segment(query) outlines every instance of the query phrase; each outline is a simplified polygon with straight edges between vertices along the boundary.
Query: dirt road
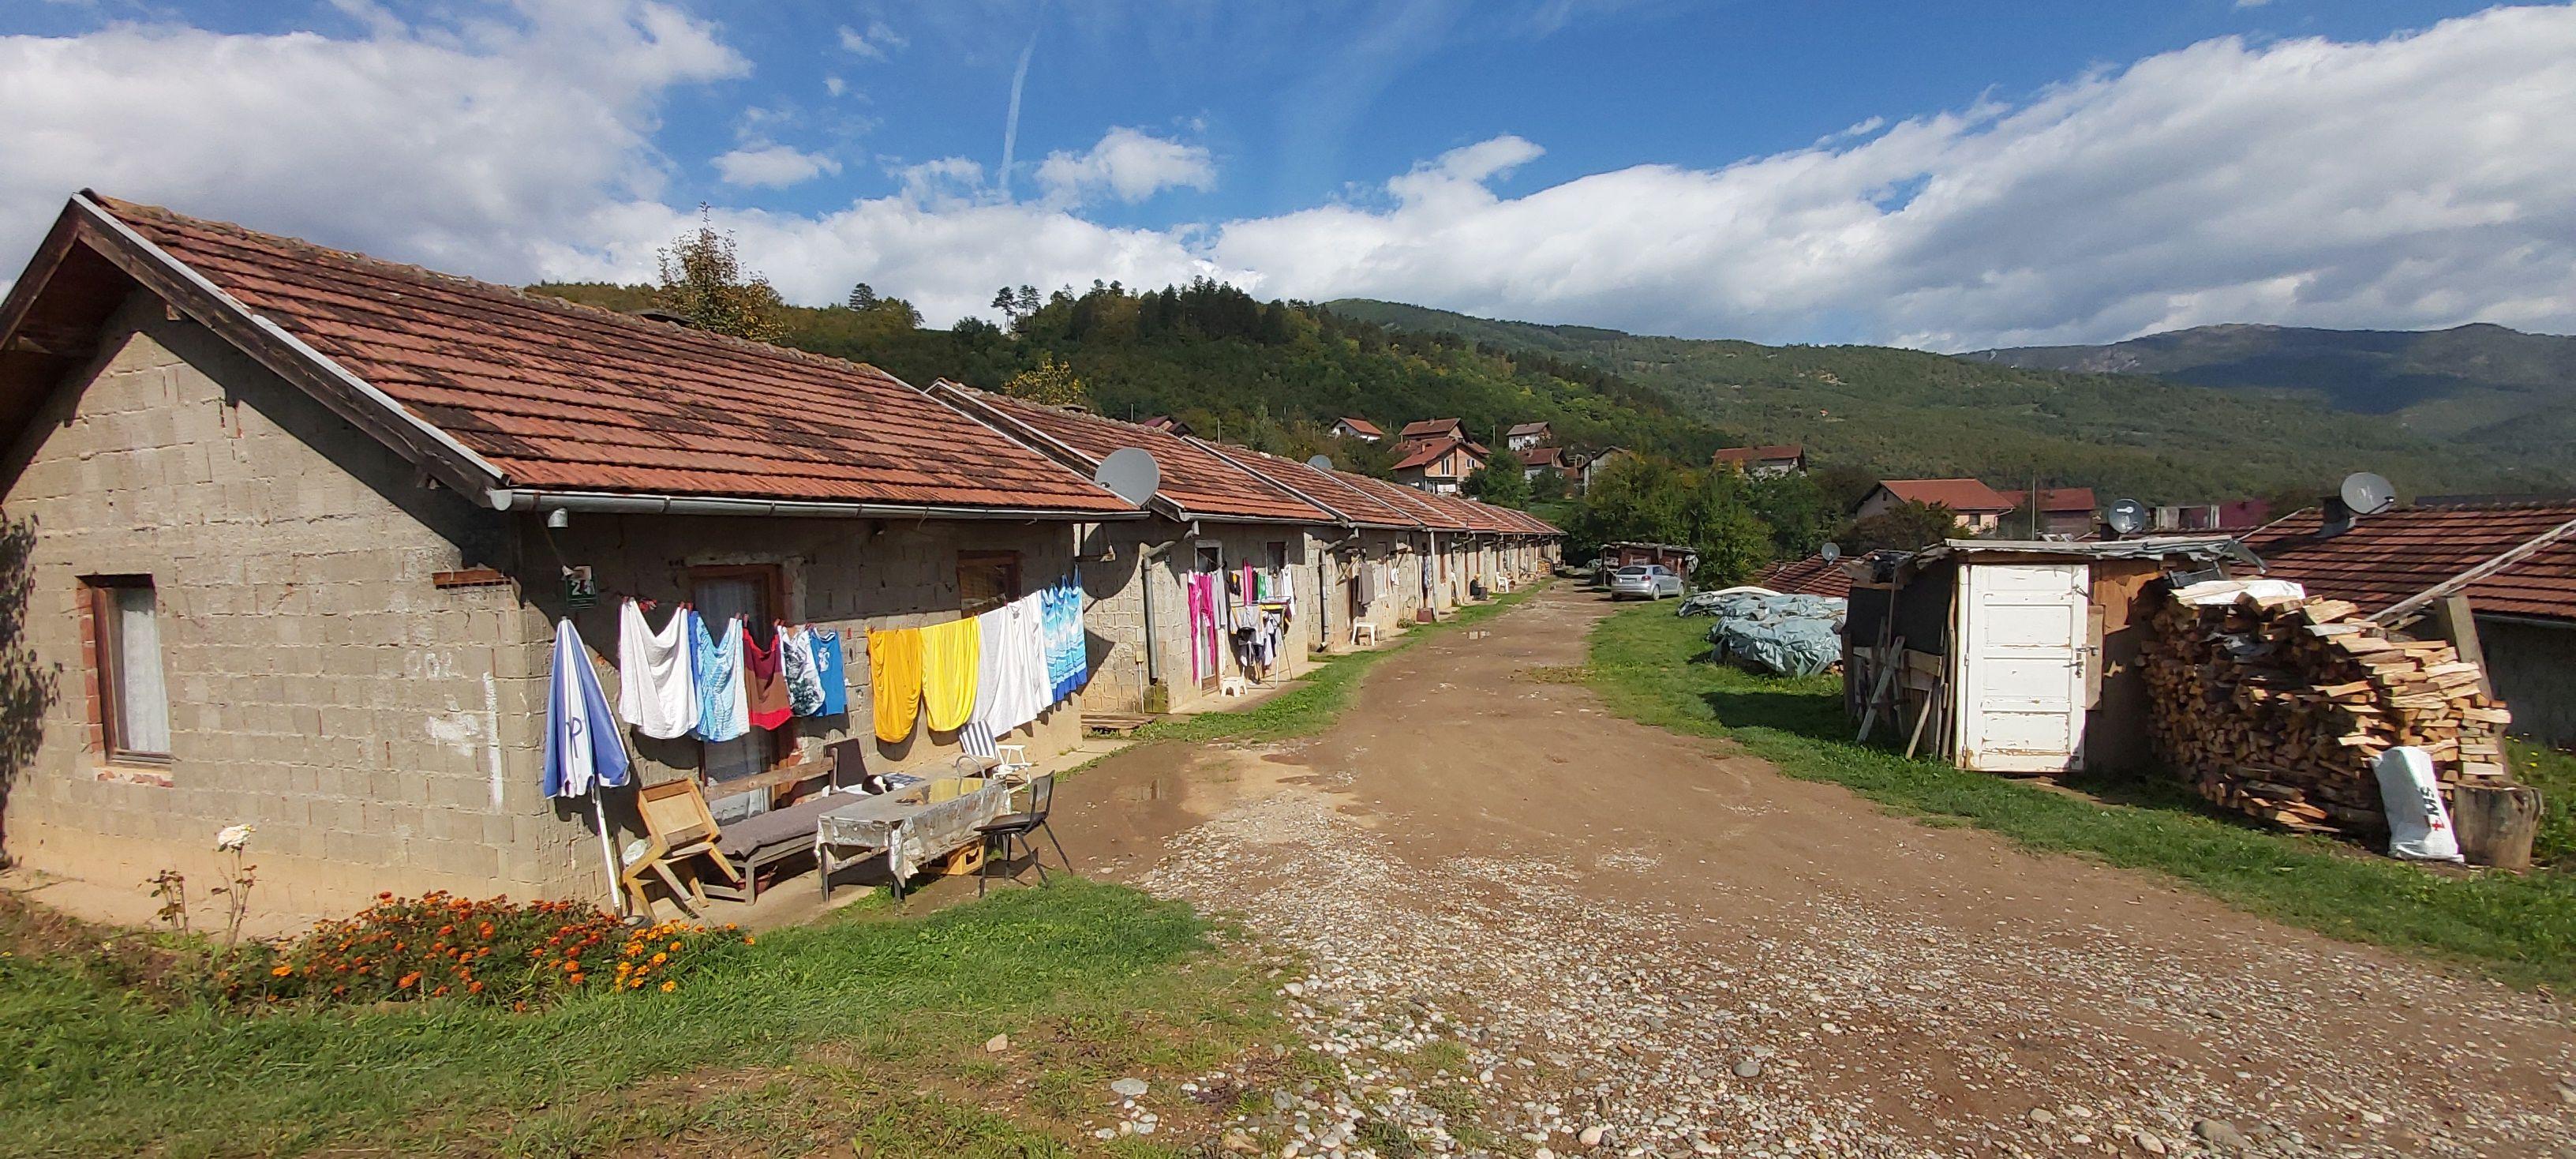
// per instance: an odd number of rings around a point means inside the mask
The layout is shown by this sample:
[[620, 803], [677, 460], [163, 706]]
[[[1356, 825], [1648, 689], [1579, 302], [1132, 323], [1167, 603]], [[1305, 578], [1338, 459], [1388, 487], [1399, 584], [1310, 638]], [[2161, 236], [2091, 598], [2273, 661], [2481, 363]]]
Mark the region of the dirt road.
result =
[[1071, 786], [1057, 817], [1082, 868], [1227, 912], [1308, 958], [1312, 976], [1284, 981], [1301, 1028], [1333, 1074], [1240, 1118], [1232, 1146], [1273, 1151], [1448, 1149], [1527, 1155], [1888, 1155], [2247, 1154], [2576, 1156], [2576, 1032], [2565, 1007], [2462, 974], [2264, 922], [2134, 873], [2017, 852], [1989, 834], [1886, 816], [1839, 787], [1790, 780], [1727, 748], [1610, 718], [1584, 687], [1528, 679], [1533, 667], [1580, 664], [1587, 628], [1609, 609], [1590, 595], [1560, 587], [1476, 633], [1447, 633], [1388, 659], [1368, 678], [1358, 704], [1325, 736], [1277, 749], [1150, 747], [1116, 757]]

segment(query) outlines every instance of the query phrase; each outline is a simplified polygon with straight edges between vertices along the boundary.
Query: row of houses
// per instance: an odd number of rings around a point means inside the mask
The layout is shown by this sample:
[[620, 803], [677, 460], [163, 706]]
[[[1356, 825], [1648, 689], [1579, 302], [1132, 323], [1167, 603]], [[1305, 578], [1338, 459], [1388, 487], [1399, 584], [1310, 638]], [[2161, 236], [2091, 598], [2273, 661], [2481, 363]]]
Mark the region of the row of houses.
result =
[[[0, 552], [10, 606], [0, 648], [0, 854], [40, 870], [116, 883], [208, 867], [209, 834], [230, 823], [257, 825], [263, 895], [286, 910], [340, 909], [382, 888], [571, 897], [601, 886], [581, 813], [539, 792], [549, 651], [560, 618], [592, 644], [613, 699], [622, 604], [837, 631], [852, 678], [847, 715], [801, 718], [727, 742], [629, 737], [641, 781], [696, 777], [722, 809], [752, 814], [811, 790], [835, 741], [859, 740], [877, 769], [945, 764], [961, 739], [926, 727], [887, 743], [870, 728], [868, 631], [936, 625], [1071, 579], [1082, 588], [1089, 685], [1010, 739], [1043, 756], [1076, 743], [1087, 714], [1190, 707], [1233, 678], [1288, 678], [1367, 622], [1383, 632], [1546, 570], [1557, 530], [1530, 515], [941, 381], [919, 389], [870, 367], [586, 307], [85, 193], [72, 199], [0, 308], [0, 417], [10, 434]], [[1186, 586], [1249, 565], [1287, 613], [1284, 645], [1257, 671], [1232, 650], [1193, 665]], [[1096, 481], [1101, 462], [1124, 447], [1150, 454], [1162, 485], [1140, 505]]]

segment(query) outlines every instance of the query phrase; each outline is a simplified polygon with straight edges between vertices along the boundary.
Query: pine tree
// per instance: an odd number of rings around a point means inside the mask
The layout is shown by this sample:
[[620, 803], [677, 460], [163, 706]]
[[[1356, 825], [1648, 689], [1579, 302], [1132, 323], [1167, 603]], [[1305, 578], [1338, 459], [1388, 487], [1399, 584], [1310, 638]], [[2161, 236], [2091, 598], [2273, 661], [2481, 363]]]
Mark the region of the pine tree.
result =
[[853, 310], [872, 310], [878, 306], [880, 298], [867, 282], [858, 282], [850, 292], [845, 303], [847, 307]]

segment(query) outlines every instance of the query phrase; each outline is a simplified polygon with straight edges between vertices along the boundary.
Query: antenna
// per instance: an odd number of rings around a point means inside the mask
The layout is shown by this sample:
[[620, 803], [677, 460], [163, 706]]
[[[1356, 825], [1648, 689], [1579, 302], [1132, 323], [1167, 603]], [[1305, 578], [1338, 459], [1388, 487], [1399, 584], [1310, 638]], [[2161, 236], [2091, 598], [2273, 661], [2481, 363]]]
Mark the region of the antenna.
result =
[[1138, 447], [1124, 447], [1113, 452], [1100, 461], [1094, 473], [1095, 482], [1132, 505], [1143, 507], [1158, 492], [1161, 476], [1159, 465], [1150, 452]]
[[2135, 534], [2146, 526], [2148, 519], [2148, 509], [2137, 500], [2124, 498], [2114, 501], [2106, 511], [2105, 520], [2115, 533], [2122, 535]]
[[2369, 472], [2357, 472], [2347, 476], [2341, 483], [2339, 494], [2347, 508], [2357, 515], [2375, 514], [2387, 510], [2395, 501], [2395, 492], [2392, 484], [2382, 476]]
[[1307, 465], [1320, 471], [1330, 471], [1335, 468], [1329, 455], [1319, 453], [1307, 459]]
[[1832, 563], [1840, 559], [1841, 551], [1838, 544], [1829, 541], [1822, 544], [1818, 549], [1818, 555], [1825, 563]]

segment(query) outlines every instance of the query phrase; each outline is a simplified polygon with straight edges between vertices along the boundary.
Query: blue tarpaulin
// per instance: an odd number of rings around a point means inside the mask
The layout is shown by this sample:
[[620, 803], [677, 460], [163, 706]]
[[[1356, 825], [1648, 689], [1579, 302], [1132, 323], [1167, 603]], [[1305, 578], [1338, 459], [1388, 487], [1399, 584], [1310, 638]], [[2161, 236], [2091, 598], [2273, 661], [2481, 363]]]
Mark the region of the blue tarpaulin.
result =
[[1846, 601], [1840, 598], [1805, 595], [1784, 595], [1760, 591], [1728, 591], [1694, 596], [1679, 609], [1682, 615], [1713, 615], [1716, 620], [1707, 637], [1713, 648], [1713, 659], [1740, 659], [1781, 675], [1809, 675], [1825, 671], [1840, 660]]

